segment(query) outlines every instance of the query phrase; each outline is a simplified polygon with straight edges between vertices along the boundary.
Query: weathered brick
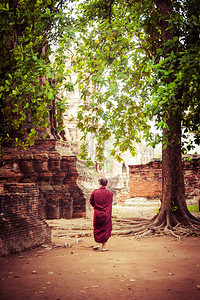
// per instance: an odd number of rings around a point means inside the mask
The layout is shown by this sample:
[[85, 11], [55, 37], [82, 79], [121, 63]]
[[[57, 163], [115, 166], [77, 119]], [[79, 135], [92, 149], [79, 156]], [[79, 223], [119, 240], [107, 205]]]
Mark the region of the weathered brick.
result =
[[[155, 198], [161, 198], [162, 192], [162, 163], [159, 161], [154, 161], [144, 165], [129, 165], [129, 172], [130, 198], [138, 197]], [[186, 196], [186, 200], [193, 200], [195, 201], [199, 199], [200, 188], [199, 184], [200, 178], [200, 156], [194, 156], [191, 162], [184, 162], [183, 167], [184, 165], [184, 175]]]
[[0, 240], [1, 238], [0, 256], [12, 252], [16, 252], [20, 251], [40, 245], [45, 242], [51, 242], [51, 236], [50, 229], [46, 223], [41, 219], [38, 213], [38, 202], [39, 190], [37, 185], [33, 183], [4, 183], [4, 189], [0, 195], [1, 212], [0, 219]]
[[45, 141], [37, 141], [33, 147], [28, 147], [27, 151], [17, 148], [5, 148], [2, 162], [0, 165], [0, 206], [1, 210], [0, 223], [2, 231], [0, 231], [0, 238], [3, 244], [2, 251], [7, 252], [18, 251], [40, 244], [46, 239], [50, 237], [50, 231], [46, 224], [42, 219], [53, 218], [62, 218], [85, 217], [86, 213], [86, 205], [84, 195], [77, 183], [77, 179], [79, 175], [76, 167], [77, 159], [75, 156], [64, 156], [58, 153], [58, 147], [62, 153], [66, 153], [66, 150], [69, 146], [65, 143], [56, 142], [55, 140], [47, 140]]

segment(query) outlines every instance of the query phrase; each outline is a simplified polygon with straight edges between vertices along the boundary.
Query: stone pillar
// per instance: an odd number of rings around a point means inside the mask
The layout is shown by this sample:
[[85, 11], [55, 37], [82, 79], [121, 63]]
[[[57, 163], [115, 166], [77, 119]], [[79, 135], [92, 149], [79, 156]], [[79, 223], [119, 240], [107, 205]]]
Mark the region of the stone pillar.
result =
[[33, 164], [33, 168], [36, 173], [37, 177], [36, 181], [39, 187], [40, 191], [41, 201], [39, 200], [40, 211], [42, 212], [45, 210], [47, 219], [56, 219], [60, 218], [59, 201], [57, 196], [53, 189], [51, 179], [53, 174], [49, 171], [48, 166], [48, 162], [49, 158], [47, 154], [34, 154]]
[[23, 176], [24, 175], [20, 172], [19, 163], [19, 159], [20, 159], [18, 155], [6, 154], [4, 156], [3, 154], [2, 165], [0, 169], [0, 182], [19, 182]]
[[78, 172], [76, 167], [76, 163], [77, 159], [76, 156], [70, 156], [72, 157], [67, 156], [63, 156], [61, 162], [61, 167], [62, 169], [65, 173], [65, 177], [63, 182], [70, 194], [70, 196], [73, 202], [73, 217], [85, 217], [86, 215], [86, 201], [84, 197], [83, 191], [81, 190], [77, 184]]
[[25, 154], [21, 155], [21, 158], [19, 162], [20, 171], [22, 172], [23, 176], [20, 181], [21, 182], [34, 182], [35, 184], [37, 177], [37, 175], [33, 168], [33, 155], [31, 154]]
[[68, 158], [69, 157], [62, 157], [61, 162], [61, 168], [64, 173], [64, 176], [62, 182], [65, 187], [66, 190], [68, 194], [68, 201], [63, 203], [61, 203], [63, 215], [63, 218], [65, 214], [66, 218], [73, 218], [73, 198], [70, 193], [70, 188], [69, 183], [67, 179], [70, 175], [69, 165]]
[[49, 155], [49, 158], [48, 163], [49, 169], [52, 174], [52, 184], [54, 191], [57, 195], [59, 201], [59, 205], [60, 217], [61, 218], [71, 219], [73, 216], [73, 202], [67, 189], [63, 182], [66, 175], [64, 171], [62, 170], [61, 165], [61, 158], [59, 154], [55, 153], [56, 154]]

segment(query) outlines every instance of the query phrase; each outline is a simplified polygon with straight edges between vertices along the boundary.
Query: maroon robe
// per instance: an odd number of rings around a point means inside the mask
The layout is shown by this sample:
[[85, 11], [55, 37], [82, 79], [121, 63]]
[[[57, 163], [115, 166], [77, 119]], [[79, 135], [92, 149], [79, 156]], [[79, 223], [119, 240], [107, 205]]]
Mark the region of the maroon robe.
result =
[[113, 195], [111, 191], [107, 190], [105, 186], [101, 186], [99, 189], [95, 189], [92, 193], [90, 197], [90, 203], [94, 208], [94, 217], [93, 221], [94, 231], [94, 238], [97, 243], [105, 243], [110, 238], [112, 229], [112, 221], [111, 217], [112, 211], [112, 207]]

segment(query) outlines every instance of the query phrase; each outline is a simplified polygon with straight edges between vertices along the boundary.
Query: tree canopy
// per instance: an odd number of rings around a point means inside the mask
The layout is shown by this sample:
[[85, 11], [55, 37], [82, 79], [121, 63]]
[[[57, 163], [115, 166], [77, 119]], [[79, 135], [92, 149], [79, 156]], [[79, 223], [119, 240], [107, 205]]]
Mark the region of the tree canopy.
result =
[[[66, 99], [60, 95], [61, 87], [71, 92], [73, 85], [65, 81], [72, 70], [66, 69], [66, 51], [71, 45], [71, 39], [77, 46], [73, 69], [76, 73], [83, 104], [78, 113], [78, 127], [83, 133], [80, 157], [88, 160], [88, 165], [92, 163], [87, 154], [87, 133], [91, 134], [98, 142], [96, 149], [96, 160], [104, 161], [104, 144], [110, 137], [114, 138], [113, 148], [110, 153], [120, 161], [120, 153], [128, 150], [135, 155], [134, 143], [144, 138], [153, 146], [162, 141], [162, 174], [163, 188], [160, 212], [150, 223], [146, 222], [140, 232], [144, 233], [164, 229], [183, 234], [191, 234], [192, 230], [199, 230], [200, 222], [187, 209], [185, 198], [183, 170], [181, 153], [188, 134], [193, 133], [195, 143], [200, 144], [200, 105], [199, 100], [200, 84], [200, 25], [199, 21], [200, 9], [199, 0], [147, 0], [143, 1], [117, 0], [76, 0], [72, 1], [40, 0], [1, 0], [0, 13], [1, 18], [0, 35], [0, 144], [6, 144], [11, 141], [20, 146], [32, 145], [39, 132], [44, 137], [49, 134], [49, 125], [53, 135], [58, 137], [58, 132], [62, 132], [63, 126], [62, 115], [66, 108]], [[157, 133], [151, 132], [150, 121], [154, 122]], [[74, 14], [69, 13], [73, 5], [75, 4]]]
[[[165, 0], [128, 1], [124, 0], [93, 0], [80, 2], [78, 10], [77, 28], [79, 32], [79, 41], [77, 49], [77, 57], [74, 69], [78, 75], [78, 81], [83, 101], [82, 110], [78, 113], [79, 127], [84, 133], [81, 157], [87, 159], [87, 134], [91, 132], [98, 142], [96, 160], [104, 160], [104, 143], [112, 134], [115, 139], [111, 153], [120, 161], [120, 153], [129, 149], [134, 155], [134, 143], [144, 138], [153, 146], [157, 143], [162, 142], [162, 195], [160, 213], [149, 223], [145, 223], [143, 228], [138, 230], [136, 223], [136, 231], [145, 234], [149, 232], [169, 231], [173, 234], [190, 234], [193, 229], [198, 231], [200, 223], [187, 209], [185, 198], [184, 181], [182, 159], [182, 150], [190, 132], [194, 135], [194, 143], [200, 144], [200, 104], [199, 100], [200, 84], [200, 25], [199, 21], [200, 9], [198, 1], [192, 0], [177, 1]], [[150, 121], [155, 121], [156, 134], [150, 131]], [[192, 148], [190, 142], [187, 147]]]
[[[172, 1], [171, 13], [166, 11], [166, 16], [158, 5], [159, 1], [108, 1], [99, 0], [95, 1], [81, 1], [79, 8], [79, 42], [77, 52], [77, 63], [75, 68], [78, 72], [78, 80], [82, 96], [85, 102], [79, 115], [79, 126], [85, 133], [92, 132], [99, 142], [99, 148], [97, 148], [97, 159], [103, 159], [103, 143], [114, 133], [115, 141], [112, 153], [118, 157], [118, 152], [129, 150], [134, 154], [134, 146], [133, 141], [139, 141], [142, 136], [148, 140], [152, 146], [157, 142], [167, 143], [167, 137], [162, 134], [162, 129], [168, 129], [166, 112], [168, 112], [173, 102], [173, 111], [178, 113], [181, 119], [182, 135], [186, 143], [188, 133], [194, 133], [194, 142], [200, 144], [200, 137], [199, 133], [200, 123], [199, 84], [200, 80], [199, 65], [200, 46], [199, 37], [199, 6], [198, 1]], [[159, 134], [150, 134], [148, 120], [154, 120]], [[162, 1], [167, 7], [171, 1]], [[189, 143], [188, 148], [193, 147]]]
[[[66, 52], [67, 47], [70, 47], [70, 41], [73, 35], [69, 11], [66, 6], [69, 1], [45, 0], [2, 0], [0, 4], [0, 16], [1, 20], [0, 33], [0, 112], [1, 119], [0, 134], [0, 144], [8, 144], [10, 140], [16, 145], [24, 147], [27, 145], [32, 145], [38, 134], [37, 128], [41, 129], [44, 137], [48, 134], [47, 130], [50, 126], [50, 116], [53, 112], [55, 119], [54, 121], [55, 125], [54, 132], [59, 132], [63, 129], [62, 114], [66, 108], [66, 99], [63, 97], [59, 97], [59, 90], [64, 83], [67, 90], [71, 90], [73, 86], [65, 80], [70, 72], [65, 65], [67, 59]], [[53, 60], [49, 59], [53, 51]]]

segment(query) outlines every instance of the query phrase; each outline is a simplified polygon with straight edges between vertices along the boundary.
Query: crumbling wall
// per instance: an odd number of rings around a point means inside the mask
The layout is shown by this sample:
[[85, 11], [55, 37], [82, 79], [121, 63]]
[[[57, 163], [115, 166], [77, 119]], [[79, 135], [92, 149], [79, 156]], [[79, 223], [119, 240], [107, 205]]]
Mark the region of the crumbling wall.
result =
[[0, 255], [4, 255], [13, 252], [17, 252], [40, 245], [43, 243], [47, 243], [51, 241], [51, 234], [50, 229], [46, 223], [39, 217], [38, 210], [38, 204], [39, 190], [37, 186], [33, 183], [9, 183], [1, 184], [0, 189], [1, 193], [0, 194]]
[[1, 227], [0, 236], [0, 250], [3, 254], [12, 251], [18, 251], [32, 247], [42, 243], [46, 240], [50, 240], [50, 231], [47, 225], [43, 220], [57, 218], [61, 218], [86, 217], [85, 199], [83, 193], [77, 183], [77, 179], [79, 175], [76, 166], [77, 160], [76, 156], [71, 155], [67, 152], [68, 146], [54, 140], [47, 140], [45, 141], [37, 141], [34, 147], [24, 150], [16, 148], [5, 148], [3, 156], [0, 163], [0, 223]]
[[44, 141], [36, 141], [35, 147], [29, 147], [26, 151], [16, 148], [12, 148], [4, 149], [4, 155], [2, 159], [2, 165], [0, 169], [0, 182], [12, 182], [35, 183], [39, 189], [39, 202], [38, 206], [39, 214], [43, 219], [62, 218], [85, 217], [85, 200], [84, 195], [77, 183], [78, 176], [79, 176], [76, 165], [77, 165], [77, 158], [69, 152], [67, 143], [63, 143], [48, 139]]
[[129, 178], [130, 194], [130, 198], [138, 197], [153, 198], [161, 198], [162, 192], [162, 163], [159, 161], [153, 162], [155, 161], [152, 161], [147, 164], [135, 165], [130, 165], [129, 168]]
[[[156, 198], [161, 199], [162, 193], [162, 162], [154, 160], [144, 165], [129, 165], [129, 176], [130, 194], [130, 198], [139, 197], [143, 197], [151, 199]], [[200, 194], [200, 155], [195, 155], [197, 156], [193, 156], [191, 161], [186, 161], [183, 163], [184, 171], [185, 188], [186, 196], [186, 200], [195, 202], [199, 200]]]

